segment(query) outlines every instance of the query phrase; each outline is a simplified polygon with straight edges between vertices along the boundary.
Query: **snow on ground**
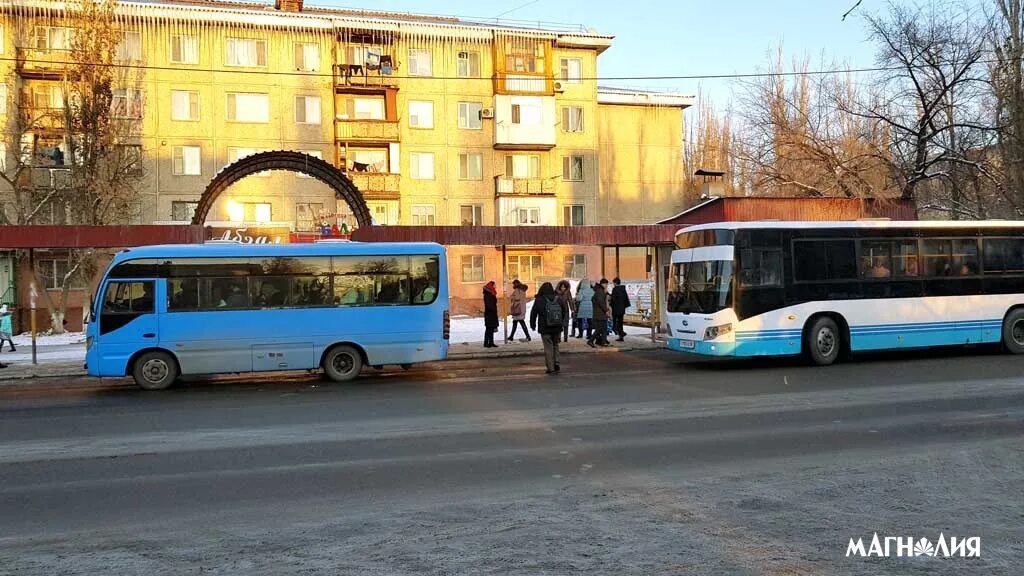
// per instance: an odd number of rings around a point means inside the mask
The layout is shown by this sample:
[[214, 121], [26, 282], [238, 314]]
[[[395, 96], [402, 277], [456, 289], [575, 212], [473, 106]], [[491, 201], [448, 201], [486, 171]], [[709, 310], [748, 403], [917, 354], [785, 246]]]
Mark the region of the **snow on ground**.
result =
[[[484, 335], [484, 317], [452, 316], [450, 324], [450, 343], [454, 344], [471, 343], [482, 343]], [[624, 326], [627, 335], [635, 335], [639, 336], [650, 335], [650, 327]], [[529, 300], [526, 307], [526, 322], [529, 327], [529, 319], [533, 301]], [[499, 317], [499, 330], [496, 336], [496, 340], [502, 340], [503, 333]], [[512, 319], [508, 316], [508, 325], [510, 332], [512, 327]], [[534, 332], [530, 336], [537, 336]], [[518, 335], [522, 331], [516, 331]]]
[[[63, 334], [37, 334], [37, 345], [42, 346], [51, 346], [73, 344], [84, 343], [86, 339], [85, 333], [80, 332], [67, 332]], [[27, 332], [14, 336], [15, 346], [31, 346], [31, 334]]]

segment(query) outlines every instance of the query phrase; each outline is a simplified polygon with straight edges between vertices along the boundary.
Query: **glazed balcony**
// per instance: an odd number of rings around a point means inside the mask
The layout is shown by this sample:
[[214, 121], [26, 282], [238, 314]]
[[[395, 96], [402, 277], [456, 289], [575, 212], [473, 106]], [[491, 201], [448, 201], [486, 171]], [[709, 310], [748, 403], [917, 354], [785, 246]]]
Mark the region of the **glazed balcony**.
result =
[[543, 196], [554, 195], [555, 191], [555, 185], [554, 180], [542, 178], [509, 178], [502, 176], [495, 176], [495, 193], [497, 197], [506, 196]]
[[363, 172], [349, 170], [346, 174], [356, 188], [366, 197], [372, 199], [389, 199], [398, 198], [400, 191], [400, 187], [401, 179], [399, 174]]
[[54, 49], [16, 48], [16, 71], [24, 79], [60, 80], [68, 71], [71, 58], [71, 50]]
[[398, 142], [400, 138], [400, 129], [397, 121], [375, 120], [339, 120], [335, 121], [336, 139], [341, 142]]

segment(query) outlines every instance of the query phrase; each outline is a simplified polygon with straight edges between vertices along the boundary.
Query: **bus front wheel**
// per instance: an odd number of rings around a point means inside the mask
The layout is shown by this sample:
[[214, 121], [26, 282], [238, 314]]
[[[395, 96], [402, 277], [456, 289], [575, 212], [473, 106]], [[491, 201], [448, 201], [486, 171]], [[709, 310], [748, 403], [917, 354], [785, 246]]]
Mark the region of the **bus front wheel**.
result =
[[1024, 309], [1018, 308], [1010, 312], [1004, 319], [1002, 331], [1002, 339], [1004, 347], [1010, 352], [1014, 354], [1024, 354]]
[[165, 352], [152, 351], [143, 354], [134, 362], [132, 374], [137, 385], [146, 390], [163, 390], [171, 386], [178, 377], [178, 367], [171, 355]]
[[323, 366], [325, 373], [330, 380], [337, 382], [343, 382], [350, 381], [358, 376], [362, 368], [362, 358], [358, 350], [350, 346], [344, 345], [333, 347], [324, 357]]
[[805, 349], [810, 359], [814, 364], [823, 366], [833, 364], [838, 357], [841, 349], [841, 334], [838, 326], [834, 320], [826, 316], [822, 316], [815, 320], [805, 335]]

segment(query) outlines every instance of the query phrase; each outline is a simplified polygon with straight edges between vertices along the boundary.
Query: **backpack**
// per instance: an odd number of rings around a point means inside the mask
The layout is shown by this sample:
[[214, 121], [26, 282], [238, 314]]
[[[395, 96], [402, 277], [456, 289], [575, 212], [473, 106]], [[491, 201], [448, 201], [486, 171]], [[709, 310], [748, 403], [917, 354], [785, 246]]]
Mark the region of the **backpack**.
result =
[[563, 326], [563, 311], [561, 303], [557, 297], [547, 299], [544, 305], [544, 317], [546, 326], [550, 328], [559, 327]]

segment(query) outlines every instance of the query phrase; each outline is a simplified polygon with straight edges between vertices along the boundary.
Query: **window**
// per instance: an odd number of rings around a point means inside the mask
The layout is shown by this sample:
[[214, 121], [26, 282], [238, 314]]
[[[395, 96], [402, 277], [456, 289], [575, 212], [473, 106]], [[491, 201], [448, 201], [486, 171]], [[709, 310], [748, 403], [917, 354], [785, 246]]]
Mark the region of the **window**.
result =
[[296, 231], [319, 231], [320, 227], [320, 214], [323, 209], [323, 203], [296, 203], [295, 207], [296, 221]]
[[565, 256], [564, 263], [565, 267], [563, 276], [566, 278], [587, 278], [586, 263], [586, 254], [572, 254]]
[[432, 76], [432, 61], [430, 51], [425, 49], [409, 49], [409, 63], [408, 72], [410, 76]]
[[267, 44], [265, 40], [261, 40], [240, 38], [228, 38], [226, 42], [226, 56], [225, 63], [227, 66], [248, 67], [267, 67]]
[[862, 240], [861, 245], [861, 253], [860, 274], [862, 278], [915, 277], [919, 275], [917, 244], [917, 240]]
[[520, 72], [540, 74], [545, 72], [546, 53], [544, 40], [507, 42], [502, 48], [506, 61], [506, 70], [510, 72]]
[[172, 175], [201, 175], [201, 146], [175, 146], [172, 150]]
[[[305, 154], [319, 159], [323, 159], [322, 151], [318, 150], [303, 150], [299, 151]], [[309, 179], [314, 178], [307, 174], [300, 172], [295, 172], [296, 177]]]
[[[65, 278], [67, 275], [71, 266], [67, 259], [41, 259], [36, 261], [36, 265], [39, 272], [40, 280], [44, 283], [44, 288], [50, 290], [61, 289]], [[78, 270], [72, 276], [69, 283], [70, 287], [75, 289], [87, 287], [83, 274]]]
[[34, 47], [39, 50], [70, 50], [74, 33], [71, 28], [57, 27], [38, 26], [35, 28]]
[[740, 281], [744, 286], [753, 287], [777, 287], [782, 285], [782, 250], [775, 248], [746, 248], [739, 250], [741, 262]]
[[133, 89], [115, 89], [113, 92], [113, 97], [111, 105], [111, 112], [113, 117], [118, 118], [141, 119], [143, 112], [143, 94], [141, 90]]
[[482, 179], [482, 154], [478, 153], [459, 153], [459, 178], [463, 180], [478, 180]]
[[483, 222], [481, 205], [462, 205], [460, 208], [460, 217], [462, 226], [480, 226]]
[[482, 108], [482, 104], [478, 102], [458, 102], [458, 127], [461, 129], [482, 129], [482, 124], [481, 114]]
[[542, 124], [543, 114], [543, 107], [539, 98], [523, 99], [518, 103], [512, 104], [511, 109], [512, 123], [514, 124], [538, 126]]
[[[228, 147], [228, 160], [227, 164], [231, 164], [238, 161], [238, 160], [257, 153], [263, 152], [264, 150], [254, 148]], [[270, 177], [270, 171], [263, 171], [252, 175], [255, 177]], [[239, 220], [240, 218], [232, 218], [232, 220]]]
[[6, 36], [5, 34], [6, 30], [4, 25], [0, 23], [0, 54], [3, 54], [5, 52]]
[[507, 155], [506, 159], [505, 176], [516, 179], [535, 178], [540, 178], [540, 155]]
[[513, 211], [514, 215], [514, 223], [517, 225], [540, 225], [540, 220], [539, 216], [540, 212], [539, 208], [517, 208]]
[[311, 72], [315, 72], [319, 70], [320, 64], [320, 46], [316, 43], [294, 43], [295, 71]]
[[199, 64], [198, 47], [198, 40], [196, 36], [188, 35], [172, 35], [171, 39], [170, 62], [178, 64]]
[[583, 166], [584, 160], [583, 156], [575, 155], [563, 157], [562, 179], [566, 181], [580, 182], [584, 180], [584, 171]]
[[321, 122], [321, 100], [319, 96], [297, 96], [295, 99], [295, 122], [301, 124], [312, 124], [319, 125]]
[[[810, 240], [806, 241], [795, 241], [793, 245], [794, 261], [794, 276], [796, 281], [854, 280], [857, 276], [855, 244], [853, 240]], [[742, 267], [747, 268], [745, 261]]]
[[227, 93], [227, 121], [253, 123], [269, 123], [269, 95], [261, 93]]
[[171, 220], [178, 222], [191, 222], [195, 214], [198, 202], [190, 201], [172, 201], [171, 206]]
[[414, 205], [412, 208], [412, 225], [421, 226], [432, 226], [435, 222], [435, 213], [433, 205]]
[[106, 313], [152, 313], [154, 309], [154, 282], [150, 281], [140, 282], [132, 282], [114, 281], [107, 284], [102, 311]]
[[373, 149], [355, 149], [349, 148], [347, 157], [349, 161], [348, 169], [357, 172], [388, 172], [389, 168], [389, 163], [388, 150], [385, 148]]
[[116, 50], [116, 59], [120, 61], [130, 61], [134, 62], [141, 61], [142, 57], [141, 36], [139, 31], [121, 31], [121, 38]]
[[532, 282], [541, 277], [543, 273], [542, 258], [540, 255], [514, 255], [508, 257], [507, 266], [507, 270], [509, 278], [527, 282]]
[[562, 58], [560, 62], [561, 66], [561, 73], [560, 77], [568, 83], [577, 84], [581, 83], [582, 71], [581, 73], [582, 63], [581, 59], [575, 58]]
[[481, 255], [461, 255], [462, 281], [468, 283], [484, 281], [484, 257]]
[[175, 121], [198, 121], [200, 118], [200, 109], [199, 92], [195, 91], [184, 91], [172, 90], [171, 95], [171, 119]]
[[562, 226], [580, 226], [584, 225], [584, 205], [577, 204], [575, 205], [567, 205], [563, 206], [563, 211]]
[[409, 123], [410, 127], [417, 128], [429, 129], [433, 128], [433, 101], [409, 101]]
[[[5, 142], [0, 142], [0, 171], [6, 171], [7, 155], [7, 146]], [[6, 210], [14, 210], [14, 205], [10, 203], [3, 203], [0, 212], [0, 217], [7, 217], [9, 222], [13, 220], [13, 215]]]
[[426, 180], [430, 180], [434, 179], [434, 153], [414, 152], [410, 154], [410, 175], [412, 179]]
[[1024, 270], [1024, 240], [1017, 238], [986, 238], [983, 242], [983, 261], [986, 274], [993, 273], [1020, 272]]
[[53, 85], [39, 86], [35, 87], [31, 92], [32, 102], [32, 106], [38, 110], [51, 109], [63, 109], [64, 106], [63, 93], [61, 86], [54, 84]]
[[125, 171], [128, 175], [140, 176], [143, 172], [143, 167], [141, 163], [142, 159], [142, 145], [122, 144], [116, 146], [119, 156], [120, 165], [124, 167]]
[[339, 110], [339, 119], [344, 120], [385, 120], [385, 100], [383, 96], [367, 96], [365, 97], [348, 97], [342, 100]]
[[247, 222], [256, 222], [261, 223], [270, 222], [272, 219], [272, 205], [269, 203], [244, 203], [244, 220]]
[[8, 108], [8, 91], [6, 83], [0, 83], [0, 115], [6, 115]]
[[925, 239], [922, 244], [923, 264], [923, 274], [940, 277], [951, 276], [965, 276], [976, 275], [979, 271], [978, 260], [977, 239]]
[[562, 107], [562, 132], [579, 133], [584, 131], [583, 116], [583, 108], [578, 106]]
[[477, 78], [481, 77], [480, 62], [480, 52], [474, 51], [464, 51], [457, 54], [457, 76], [461, 78]]

